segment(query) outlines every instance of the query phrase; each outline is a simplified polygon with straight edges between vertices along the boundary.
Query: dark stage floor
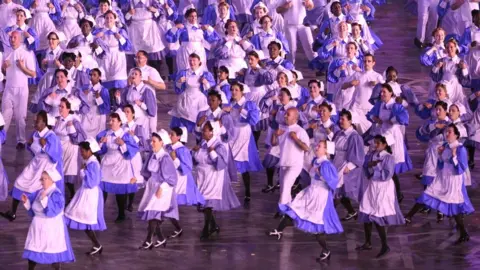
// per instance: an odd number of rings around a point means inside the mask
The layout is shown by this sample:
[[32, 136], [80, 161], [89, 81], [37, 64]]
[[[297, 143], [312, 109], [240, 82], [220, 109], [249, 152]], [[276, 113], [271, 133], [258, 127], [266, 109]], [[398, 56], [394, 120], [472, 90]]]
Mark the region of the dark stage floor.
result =
[[[331, 269], [480, 269], [479, 213], [465, 218], [472, 241], [460, 246], [452, 246], [458, 236], [452, 232], [452, 224], [447, 220], [442, 224], [435, 224], [435, 215], [425, 216], [418, 213], [411, 227], [393, 227], [388, 229], [388, 239], [392, 252], [380, 261], [373, 259], [380, 247], [380, 241], [374, 230], [374, 251], [358, 253], [354, 248], [363, 242], [363, 226], [354, 221], [344, 223], [345, 234], [327, 237], [332, 253], [330, 263], [323, 265], [317, 264], [314, 259], [319, 255], [320, 249], [313, 236], [288, 228], [281, 242], [265, 236], [266, 230], [276, 227], [278, 220], [273, 219], [278, 193], [264, 195], [260, 191], [266, 182], [264, 172], [253, 175], [253, 195], [250, 209], [241, 209], [216, 215], [222, 231], [210, 241], [200, 242], [199, 237], [203, 223], [203, 215], [197, 212], [195, 208], [182, 208], [180, 216], [184, 231], [182, 238], [169, 241], [166, 248], [161, 248], [150, 251], [140, 251], [136, 249], [144, 239], [146, 232], [146, 224], [135, 219], [134, 213], [130, 213], [130, 219], [122, 224], [115, 224], [116, 208], [113, 195], [109, 197], [105, 210], [108, 230], [98, 234], [105, 250], [101, 256], [90, 258], [83, 254], [92, 247], [84, 232], [71, 231], [71, 238], [77, 261], [73, 264], [63, 265], [64, 269], [179, 269], [227, 269], [231, 270], [274, 269], [286, 270]], [[377, 54], [377, 71], [382, 72], [388, 65], [393, 65], [399, 70], [401, 82], [413, 86], [422, 102], [427, 97], [424, 89], [428, 84], [428, 69], [420, 67], [418, 56], [419, 52], [412, 44], [416, 28], [416, 18], [405, 13], [402, 0], [388, 0], [388, 4], [377, 9], [376, 18], [372, 28], [381, 37], [385, 44]], [[26, 269], [27, 262], [21, 258], [29, 224], [25, 210], [21, 209], [15, 222], [0, 221], [0, 269]], [[413, 175], [419, 172], [422, 165], [425, 146], [415, 141], [414, 131], [421, 122], [412, 114], [408, 134], [411, 154], [416, 170], [400, 177], [405, 196], [402, 207], [405, 212], [413, 205], [414, 199], [423, 188]], [[14, 127], [12, 127], [8, 141], [2, 153], [4, 164], [12, 182], [31, 158], [28, 152], [15, 150]], [[160, 127], [168, 128], [170, 118], [166, 113], [177, 97], [170, 91], [158, 94]], [[470, 191], [470, 195], [475, 206], [480, 209], [479, 191]], [[302, 70], [306, 70], [306, 60], [303, 54], [298, 57], [297, 64]], [[235, 189], [239, 198], [243, 199], [243, 188], [236, 182]], [[471, 173], [478, 183], [480, 163], [477, 157], [478, 167]], [[164, 234], [172, 232], [174, 227], [165, 223]], [[28, 120], [29, 132], [33, 125], [33, 116], [29, 113]], [[0, 209], [8, 209], [9, 202], [0, 202]], [[314, 73], [305, 71], [305, 78], [314, 78]], [[339, 207], [340, 217], [346, 213]], [[48, 265], [37, 269], [49, 269]], [[139, 203], [140, 193], [135, 200]]]

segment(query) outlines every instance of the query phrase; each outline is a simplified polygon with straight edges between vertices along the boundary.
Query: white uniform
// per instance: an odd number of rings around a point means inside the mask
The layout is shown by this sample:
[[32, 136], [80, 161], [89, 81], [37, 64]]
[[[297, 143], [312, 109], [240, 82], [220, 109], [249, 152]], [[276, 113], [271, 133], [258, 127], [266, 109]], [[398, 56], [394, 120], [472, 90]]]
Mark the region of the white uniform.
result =
[[28, 94], [28, 80], [30, 77], [23, 72], [17, 65], [17, 60], [23, 60], [26, 68], [35, 71], [35, 57], [32, 51], [27, 51], [22, 45], [20, 47], [7, 53], [3, 59], [10, 61], [10, 65], [6, 70], [6, 80], [2, 103], [2, 111], [5, 121], [5, 130], [7, 133], [13, 116], [15, 115], [16, 130], [18, 143], [25, 143], [25, 121], [27, 112]]
[[14, 25], [16, 22], [16, 15], [14, 11], [19, 8], [23, 8], [22, 6], [12, 2], [8, 3], [2, 3], [0, 6], [0, 26], [3, 28], [10, 25]]
[[436, 27], [438, 22], [438, 18], [437, 7], [439, 3], [439, 0], [417, 0], [418, 12], [417, 33], [416, 37], [422, 42], [429, 42], [433, 39], [429, 37], [433, 31]]

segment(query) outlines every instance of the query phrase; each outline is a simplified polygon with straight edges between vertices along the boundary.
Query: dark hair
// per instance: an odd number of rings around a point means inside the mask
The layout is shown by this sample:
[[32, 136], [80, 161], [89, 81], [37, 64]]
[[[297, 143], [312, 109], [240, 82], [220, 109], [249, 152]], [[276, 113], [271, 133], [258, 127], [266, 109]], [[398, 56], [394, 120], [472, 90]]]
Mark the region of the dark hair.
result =
[[393, 71], [394, 72], [398, 75], [398, 71], [392, 66], [388, 66], [390, 67], [387, 67], [386, 72], [385, 70], [386, 74], [387, 74]]
[[321, 82], [315, 79], [311, 79], [313, 80], [309, 80], [307, 85], [310, 87], [310, 84], [314, 83], [317, 84], [317, 85], [320, 89], [321, 85]]
[[123, 106], [123, 109], [127, 108], [131, 110], [132, 114], [135, 115], [135, 111], [133, 106], [131, 104], [127, 104]]
[[329, 111], [330, 112], [334, 111], [333, 110], [332, 106], [328, 103], [325, 101], [324, 102], [318, 105], [318, 107], [324, 107], [328, 109]]
[[260, 18], [259, 22], [261, 23], [259, 24], [263, 24], [263, 22], [266, 18], [270, 19], [271, 23], [273, 21], [271, 17], [269, 15], [265, 15], [261, 18]]
[[93, 156], [95, 156], [98, 162], [100, 163], [101, 161], [101, 159], [99, 155], [95, 153], [93, 153], [90, 147], [90, 143], [87, 141], [82, 141], [84, 142], [80, 142], [79, 145], [80, 148], [91, 152]]
[[349, 121], [352, 121], [352, 116], [351, 112], [345, 109], [342, 109], [342, 110], [339, 114], [340, 117], [345, 116], [346, 116]]
[[351, 25], [351, 29], [352, 28], [356, 26], [358, 26], [360, 30], [362, 30], [362, 26], [358, 23], [352, 23]]
[[356, 48], [354, 49], [358, 49], [358, 47], [356, 43], [351, 41], [352, 42], [348, 42], [347, 45], [348, 47], [348, 45], [352, 45]]
[[229, 75], [229, 71], [228, 68], [224, 66], [220, 66], [218, 69], [218, 72], [222, 72], [227, 74], [228, 75]]
[[478, 10], [472, 10], [471, 12], [471, 16], [474, 17], [480, 15], [480, 11]]
[[60, 101], [65, 103], [66, 106], [68, 110], [69, 108], [69, 114], [73, 114], [74, 113], [71, 109], [71, 104], [69, 100], [67, 98], [63, 97]]
[[208, 131], [213, 131], [213, 126], [210, 121], [207, 121], [204, 125], [204, 127], [206, 127], [210, 130]]
[[24, 9], [22, 8], [18, 8], [15, 12], [15, 14], [19, 12], [22, 12], [26, 18], [26, 13]]
[[363, 58], [365, 59], [367, 57], [372, 57], [373, 62], [377, 61], [375, 60], [375, 56], [369, 53], [368, 53], [366, 54], [365, 54]]
[[189, 55], [189, 58], [198, 58], [196, 59], [201, 60], [200, 56], [198, 54], [194, 53], [193, 53]]
[[156, 133], [152, 133], [152, 138], [155, 137], [161, 141], [162, 141], [161, 137]]
[[449, 124], [447, 128], [453, 128], [454, 132], [455, 136], [456, 134], [457, 139], [460, 138], [460, 133], [456, 125], [452, 123], [453, 124]]
[[52, 129], [52, 126], [50, 125], [48, 125], [48, 119], [47, 112], [43, 110], [42, 110], [37, 113], [37, 118], [41, 118], [45, 125], [50, 129]]
[[191, 14], [196, 13], [198, 14], [196, 9], [195, 8], [192, 8], [188, 9], [185, 13], [185, 18], [189, 17]]
[[439, 102], [436, 102], [434, 107], [436, 108], [438, 106], [442, 107], [446, 112], [448, 108], [448, 104], [446, 102], [442, 101], [437, 101]]
[[237, 81], [234, 81], [230, 82], [231, 89], [233, 86], [238, 86], [243, 94], [244, 89], [243, 85]]
[[76, 59], [76, 55], [74, 53], [68, 52], [63, 52], [61, 55], [61, 60], [64, 61], [68, 58], [71, 58], [74, 62]]
[[114, 112], [110, 114], [110, 118], [115, 118], [120, 122], [122, 122], [119, 114], [115, 112]]
[[93, 27], [93, 23], [90, 21], [84, 18], [80, 20], [79, 24], [80, 26], [83, 25], [86, 21], [90, 26], [92, 29]]
[[295, 76], [295, 80], [298, 80], [298, 74], [297, 73], [298, 71], [291, 70], [291, 72], [293, 76], [294, 78]]
[[392, 96], [396, 96], [395, 95], [391, 86], [389, 85], [391, 84], [385, 83], [381, 84], [381, 86], [382, 90], [383, 88], [387, 89], [391, 94], [392, 92]]
[[247, 53], [247, 56], [252, 56], [258, 59], [260, 59], [260, 58], [257, 52], [253, 51], [251, 51]]
[[99, 0], [99, 4], [106, 3], [110, 6], [110, 4], [109, 0]]
[[392, 154], [392, 150], [390, 146], [388, 144], [385, 137], [381, 135], [376, 135], [375, 137], [374, 135], [374, 140], [376, 140], [386, 145], [386, 149], [385, 149], [388, 153]]
[[[238, 23], [234, 20], [230, 19], [229, 18], [225, 24], [225, 34], [227, 35], [227, 31], [226, 29], [228, 29], [230, 25], [234, 23], [236, 24]], [[228, 3], [227, 5], [227, 9], [229, 7]], [[219, 5], [220, 7], [220, 4]]]
[[141, 76], [142, 74], [142, 72], [140, 68], [136, 67], [132, 68], [130, 72], [138, 71], [140, 74]]
[[57, 73], [63, 73], [68, 79], [68, 71], [64, 69], [56, 69], [54, 74], [56, 78]]
[[288, 88], [282, 88], [281, 87], [280, 92], [282, 92], [288, 95], [290, 99], [291, 100], [292, 100], [292, 96], [291, 93]]
[[220, 101], [222, 100], [221, 96], [219, 92], [215, 90], [210, 90], [208, 93], [208, 97], [213, 96], [214, 96], [220, 100]]
[[268, 45], [267, 47], [269, 50], [271, 46], [275, 46], [280, 50], [282, 47], [282, 45], [278, 42], [274, 40], [275, 41], [271, 41]]
[[331, 4], [330, 10], [332, 13], [334, 5], [338, 5], [337, 4], [341, 6], [340, 2], [336, 2], [338, 1], [334, 2]]
[[98, 74], [101, 78], [102, 75], [101, 70], [98, 68], [94, 68], [90, 70], [90, 76], [92, 72], [93, 74], [94, 72], [98, 73]]
[[137, 54], [139, 54], [139, 53], [146, 57], [148, 60], [148, 53], [147, 52], [143, 50], [141, 50], [137, 51]]
[[47, 35], [47, 39], [49, 39], [51, 35], [55, 35], [56, 38], [59, 39], [59, 36], [57, 35], [58, 34], [53, 31], [52, 31]]
[[112, 14], [112, 16], [116, 19], [117, 18], [117, 14], [111, 10], [107, 10], [103, 15], [105, 18], [108, 14]]
[[178, 137], [179, 135], [179, 137], [183, 135], [183, 130], [179, 127], [174, 127], [171, 129]]

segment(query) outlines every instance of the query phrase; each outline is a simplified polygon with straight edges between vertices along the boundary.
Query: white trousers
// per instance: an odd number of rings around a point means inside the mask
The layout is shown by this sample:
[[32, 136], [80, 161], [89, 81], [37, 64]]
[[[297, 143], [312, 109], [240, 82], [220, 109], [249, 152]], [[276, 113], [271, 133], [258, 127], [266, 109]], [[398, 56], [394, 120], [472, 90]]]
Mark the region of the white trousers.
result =
[[429, 42], [433, 40], [432, 34], [433, 30], [437, 27], [438, 19], [437, 7], [439, 3], [439, 0], [417, 0], [418, 10], [417, 33], [416, 37], [422, 42]]
[[13, 115], [15, 118], [17, 143], [25, 143], [26, 141], [25, 137], [26, 119], [27, 114], [28, 94], [28, 85], [27, 87], [13, 88], [5, 88], [3, 93], [2, 106], [2, 112], [5, 122], [4, 128], [6, 133], [7, 133], [11, 123]]
[[302, 172], [303, 166], [304, 165], [299, 165], [301, 166], [289, 167], [280, 167], [280, 195], [279, 204], [286, 204], [291, 202], [292, 201], [291, 190], [292, 186], [294, 185], [297, 178], [300, 174]]
[[295, 65], [295, 60], [297, 48], [297, 36], [299, 38], [304, 51], [307, 58], [310, 61], [314, 59], [314, 53], [312, 49], [313, 39], [312, 32], [310, 28], [303, 25], [289, 25], [285, 24], [285, 32], [289, 47], [290, 51], [288, 58]]

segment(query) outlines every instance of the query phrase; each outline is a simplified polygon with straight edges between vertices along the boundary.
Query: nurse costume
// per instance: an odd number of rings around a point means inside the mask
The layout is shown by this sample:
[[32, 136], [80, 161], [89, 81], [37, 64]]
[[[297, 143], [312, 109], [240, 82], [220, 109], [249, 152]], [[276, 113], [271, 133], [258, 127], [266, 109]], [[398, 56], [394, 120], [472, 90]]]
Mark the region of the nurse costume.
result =
[[229, 72], [229, 76], [231, 79], [235, 78], [235, 74], [241, 70], [247, 68], [247, 64], [245, 60], [246, 54], [249, 44], [245, 41], [242, 46], [238, 43], [242, 40], [239, 36], [233, 36], [227, 35], [217, 44], [213, 52], [214, 55], [218, 62], [217, 67], [225, 66]]
[[[71, 93], [76, 90], [71, 88], [73, 88], [72, 84], [67, 83], [66, 88], [62, 89], [57, 85], [56, 85], [45, 90], [39, 101], [38, 106], [39, 110], [43, 110], [55, 117], [59, 116], [59, 107], [62, 98], [69, 98]], [[52, 95], [53, 92], [56, 95]]]
[[[61, 9], [61, 15], [58, 22], [58, 29], [64, 33], [66, 37], [66, 41], [70, 41], [70, 39], [82, 33], [79, 25], [78, 21], [82, 19], [87, 15], [87, 11], [84, 6], [80, 1], [74, 0], [64, 0], [59, 3]], [[77, 5], [80, 7], [78, 11], [75, 6]], [[63, 8], [64, 4], [67, 7]]]
[[[61, 17], [62, 10], [58, 1], [58, 0], [27, 0], [23, 2], [23, 6], [27, 9], [32, 10], [33, 18], [29, 21], [30, 26], [35, 32], [39, 37], [45, 37], [51, 32], [56, 30], [55, 24], [58, 24]], [[37, 50], [46, 50], [48, 47], [48, 40], [45, 38], [40, 38], [39, 43]], [[53, 6], [52, 10], [47, 5], [51, 3]], [[37, 5], [34, 9], [32, 6], [35, 2]]]
[[[28, 233], [22, 258], [40, 264], [53, 264], [65, 262], [75, 262], [75, 257], [71, 245], [69, 235], [64, 218], [64, 207], [65, 203], [63, 193], [57, 187], [56, 182], [46, 190], [42, 189], [28, 195], [28, 200], [24, 205], [28, 212], [29, 216], [33, 217]], [[54, 181], [58, 181], [62, 177], [56, 172], [46, 171]], [[46, 196], [42, 198], [43, 191]]]
[[94, 137], [102, 131], [105, 130], [107, 116], [110, 112], [110, 96], [107, 88], [103, 87], [100, 82], [96, 84], [83, 91], [78, 89], [73, 93], [81, 102], [79, 112], [81, 125], [87, 137]]
[[435, 98], [435, 87], [433, 87], [435, 83], [441, 83], [445, 84], [448, 94], [449, 99], [454, 103], [458, 101], [466, 106], [468, 106], [466, 98], [463, 92], [463, 85], [468, 85], [470, 80], [470, 75], [468, 71], [468, 67], [465, 69], [461, 69], [458, 64], [463, 60], [458, 56], [456, 55], [452, 57], [447, 56], [439, 60], [444, 63], [442, 67], [433, 66], [430, 76], [432, 80], [432, 82], [429, 93], [429, 98]]

